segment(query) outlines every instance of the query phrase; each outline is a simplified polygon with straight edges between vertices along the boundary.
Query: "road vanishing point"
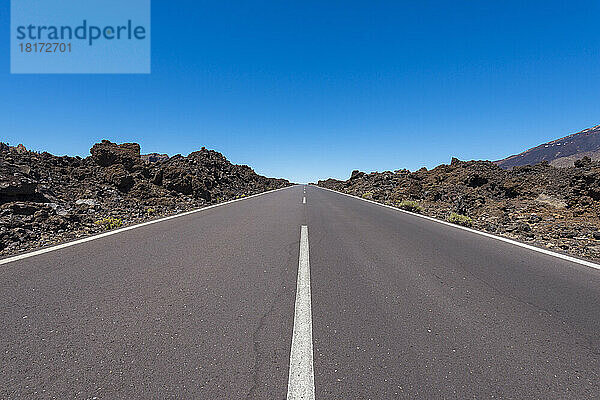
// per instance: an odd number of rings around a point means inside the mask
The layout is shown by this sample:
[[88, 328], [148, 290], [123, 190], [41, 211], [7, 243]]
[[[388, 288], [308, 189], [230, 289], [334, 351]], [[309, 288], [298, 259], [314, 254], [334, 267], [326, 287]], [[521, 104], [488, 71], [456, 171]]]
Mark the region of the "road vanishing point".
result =
[[595, 264], [543, 251], [313, 186], [298, 185], [111, 232], [48, 249], [0, 260], [0, 399], [278, 399], [591, 399], [600, 397], [600, 272]]

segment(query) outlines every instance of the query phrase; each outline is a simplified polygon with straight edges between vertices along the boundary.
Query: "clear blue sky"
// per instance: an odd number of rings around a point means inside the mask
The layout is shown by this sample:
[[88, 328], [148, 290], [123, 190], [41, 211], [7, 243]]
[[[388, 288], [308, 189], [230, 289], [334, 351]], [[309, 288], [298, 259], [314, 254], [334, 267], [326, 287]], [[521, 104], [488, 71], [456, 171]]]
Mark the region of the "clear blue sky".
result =
[[346, 178], [354, 168], [366, 171], [429, 167], [448, 162], [453, 155], [463, 159], [498, 159], [546, 141], [600, 123], [600, 35], [598, 28], [600, 5], [597, 1], [338, 1], [152, 1], [152, 75], [9, 75], [9, 9], [6, 0], [0, 6], [0, 55], [0, 140], [54, 153], [85, 156], [93, 143], [101, 139], [140, 142], [143, 152], [188, 153], [203, 146], [223, 152], [232, 162], [249, 164], [259, 173], [305, 182], [328, 177]]

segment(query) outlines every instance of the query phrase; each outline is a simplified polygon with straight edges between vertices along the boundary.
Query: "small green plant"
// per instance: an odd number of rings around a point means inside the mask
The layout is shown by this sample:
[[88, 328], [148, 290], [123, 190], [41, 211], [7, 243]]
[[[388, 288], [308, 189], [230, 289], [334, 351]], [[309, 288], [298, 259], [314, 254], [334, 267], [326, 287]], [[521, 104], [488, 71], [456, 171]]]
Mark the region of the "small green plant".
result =
[[110, 230], [121, 227], [123, 225], [123, 221], [121, 219], [110, 217], [95, 221], [95, 224], [101, 226], [106, 230]]
[[372, 199], [373, 197], [373, 192], [366, 192], [362, 194], [362, 198], [367, 199]]
[[152, 215], [156, 213], [156, 210], [153, 208], [149, 208], [145, 210], [147, 211], [145, 212], [149, 215], [148, 216]]
[[419, 213], [422, 211], [422, 208], [417, 201], [405, 200], [401, 201], [396, 206], [401, 209], [412, 212]]
[[472, 226], [472, 220], [470, 217], [453, 212], [448, 216], [447, 220], [452, 223], [468, 227]]

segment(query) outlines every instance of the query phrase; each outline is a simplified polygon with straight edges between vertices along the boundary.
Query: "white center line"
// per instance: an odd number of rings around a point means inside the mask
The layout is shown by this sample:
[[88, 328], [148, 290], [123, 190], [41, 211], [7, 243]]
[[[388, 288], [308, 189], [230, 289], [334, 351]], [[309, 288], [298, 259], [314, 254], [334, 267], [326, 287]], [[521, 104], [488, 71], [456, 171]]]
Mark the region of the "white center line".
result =
[[306, 197], [303, 197], [303, 204], [306, 204]]
[[299, 263], [296, 294], [294, 323], [290, 357], [290, 363], [287, 400], [315, 400], [315, 395], [313, 361], [312, 326], [311, 301], [310, 278], [309, 252], [308, 235], [308, 227], [304, 224], [301, 229]]

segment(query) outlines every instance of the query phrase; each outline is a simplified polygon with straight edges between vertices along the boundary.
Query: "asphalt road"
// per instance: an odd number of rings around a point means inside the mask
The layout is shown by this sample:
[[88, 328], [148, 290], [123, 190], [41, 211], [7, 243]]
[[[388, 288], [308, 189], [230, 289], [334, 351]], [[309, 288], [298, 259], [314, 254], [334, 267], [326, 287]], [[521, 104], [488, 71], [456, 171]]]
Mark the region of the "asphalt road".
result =
[[0, 399], [287, 399], [302, 393], [305, 399], [452, 399], [481, 398], [600, 399], [600, 271], [592, 268], [311, 186], [297, 186], [0, 265]]

